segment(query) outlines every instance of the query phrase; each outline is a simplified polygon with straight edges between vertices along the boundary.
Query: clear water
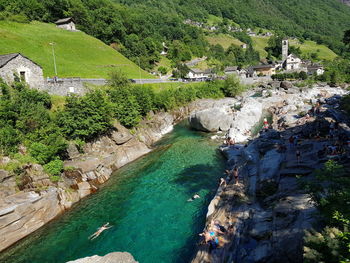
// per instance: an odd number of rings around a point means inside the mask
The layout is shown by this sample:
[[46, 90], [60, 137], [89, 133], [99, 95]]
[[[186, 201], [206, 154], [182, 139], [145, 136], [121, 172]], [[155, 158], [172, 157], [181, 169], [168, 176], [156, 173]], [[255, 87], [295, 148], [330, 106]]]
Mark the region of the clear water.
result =
[[[46, 263], [63, 262], [97, 254], [102, 255], [116, 251], [126, 251], [131, 253], [138, 262], [145, 263], [188, 262], [192, 257], [199, 233], [204, 227], [208, 203], [215, 193], [219, 177], [223, 174], [224, 162], [214, 143], [203, 134], [191, 131], [182, 124], [176, 127], [174, 131], [161, 141], [156, 150], [144, 157], [124, 167], [114, 174], [108, 182], [102, 187], [100, 191], [80, 202], [71, 210], [4, 252], [0, 254], [0, 263]], [[87, 239], [100, 226], [109, 221], [113, 227], [103, 232], [97, 239], [91, 241]], [[192, 202], [186, 201], [197, 192], [202, 197]]]

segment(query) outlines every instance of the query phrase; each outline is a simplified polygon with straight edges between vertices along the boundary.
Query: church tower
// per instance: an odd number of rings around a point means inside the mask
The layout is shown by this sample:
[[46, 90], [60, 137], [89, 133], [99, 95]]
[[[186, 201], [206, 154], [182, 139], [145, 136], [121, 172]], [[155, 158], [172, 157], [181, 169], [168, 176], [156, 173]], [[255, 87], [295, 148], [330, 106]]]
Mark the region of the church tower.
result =
[[288, 55], [288, 39], [283, 39], [282, 42], [282, 60], [285, 61], [287, 59]]

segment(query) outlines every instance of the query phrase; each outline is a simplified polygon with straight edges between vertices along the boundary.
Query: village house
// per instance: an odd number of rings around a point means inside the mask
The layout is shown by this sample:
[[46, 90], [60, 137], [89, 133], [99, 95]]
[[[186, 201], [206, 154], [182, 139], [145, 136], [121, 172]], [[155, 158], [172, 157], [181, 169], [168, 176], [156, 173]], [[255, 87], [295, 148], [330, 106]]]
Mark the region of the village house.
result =
[[202, 70], [200, 69], [190, 69], [186, 77], [187, 79], [194, 80], [208, 80], [212, 78], [213, 77], [213, 73], [211, 69]]
[[71, 31], [76, 31], [76, 28], [75, 23], [73, 19], [74, 18], [69, 17], [67, 18], [61, 19], [56, 21], [55, 23], [58, 28], [60, 28]]
[[237, 66], [234, 66], [230, 67], [226, 67], [224, 71], [225, 75], [238, 74], [239, 74], [239, 71]]
[[268, 64], [266, 65], [261, 65], [253, 66], [252, 68], [256, 73], [256, 75], [261, 76], [270, 76], [276, 73], [275, 66], [274, 64]]
[[16, 76], [22, 81], [26, 82], [30, 87], [35, 88], [42, 88], [44, 85], [43, 69], [37, 64], [28, 58], [19, 53], [14, 53], [12, 54], [0, 55], [0, 76], [5, 82], [10, 83], [14, 81]]
[[240, 47], [243, 49], [246, 49], [247, 48], [247, 44], [243, 43]]
[[297, 71], [301, 69], [302, 60], [293, 54], [289, 54], [286, 59], [284, 63], [284, 68], [288, 71]]
[[322, 65], [316, 64], [312, 64], [307, 67], [307, 74], [309, 75], [313, 75], [315, 74], [319, 76], [320, 75], [324, 74], [324, 69]]

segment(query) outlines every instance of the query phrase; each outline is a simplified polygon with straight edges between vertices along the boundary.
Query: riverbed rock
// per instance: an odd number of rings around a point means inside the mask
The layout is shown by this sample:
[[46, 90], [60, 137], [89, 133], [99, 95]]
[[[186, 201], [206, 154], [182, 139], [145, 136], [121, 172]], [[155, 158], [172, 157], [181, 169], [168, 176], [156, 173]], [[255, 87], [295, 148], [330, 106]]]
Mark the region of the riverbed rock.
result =
[[287, 90], [293, 87], [293, 84], [291, 82], [287, 81], [283, 81], [280, 83], [280, 87], [286, 90]]
[[26, 236], [54, 218], [63, 211], [59, 204], [59, 200], [57, 197], [57, 188], [51, 187], [48, 189], [40, 193], [30, 192], [20, 192], [14, 195], [9, 196], [0, 201], [0, 225], [0, 251], [16, 241]]
[[113, 124], [113, 125], [116, 130], [112, 132], [111, 137], [114, 142], [118, 145], [119, 145], [123, 144], [132, 139], [133, 136], [129, 133], [131, 132], [123, 126], [117, 121], [116, 120]]
[[227, 131], [230, 127], [232, 123], [233, 119], [233, 115], [223, 108], [214, 108], [212, 109], [208, 109], [201, 111], [195, 113], [190, 116], [189, 119], [190, 126], [195, 129], [200, 131], [211, 132], [219, 131], [219, 130], [223, 131]]
[[104, 256], [99, 256], [95, 255], [90, 257], [87, 257], [67, 262], [68, 263], [138, 263], [129, 252], [113, 252], [108, 254]]

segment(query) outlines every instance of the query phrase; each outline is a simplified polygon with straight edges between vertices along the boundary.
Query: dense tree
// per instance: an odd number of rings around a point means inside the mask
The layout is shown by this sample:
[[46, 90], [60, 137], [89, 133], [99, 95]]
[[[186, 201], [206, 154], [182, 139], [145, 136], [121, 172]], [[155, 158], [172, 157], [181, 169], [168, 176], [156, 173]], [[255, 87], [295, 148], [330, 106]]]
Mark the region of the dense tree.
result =
[[111, 127], [112, 115], [112, 107], [104, 93], [102, 91], [96, 90], [82, 97], [72, 96], [68, 97], [63, 111], [59, 113], [57, 121], [58, 125], [61, 127], [62, 131], [68, 138], [73, 139], [79, 138], [85, 140], [89, 140], [107, 131]]

